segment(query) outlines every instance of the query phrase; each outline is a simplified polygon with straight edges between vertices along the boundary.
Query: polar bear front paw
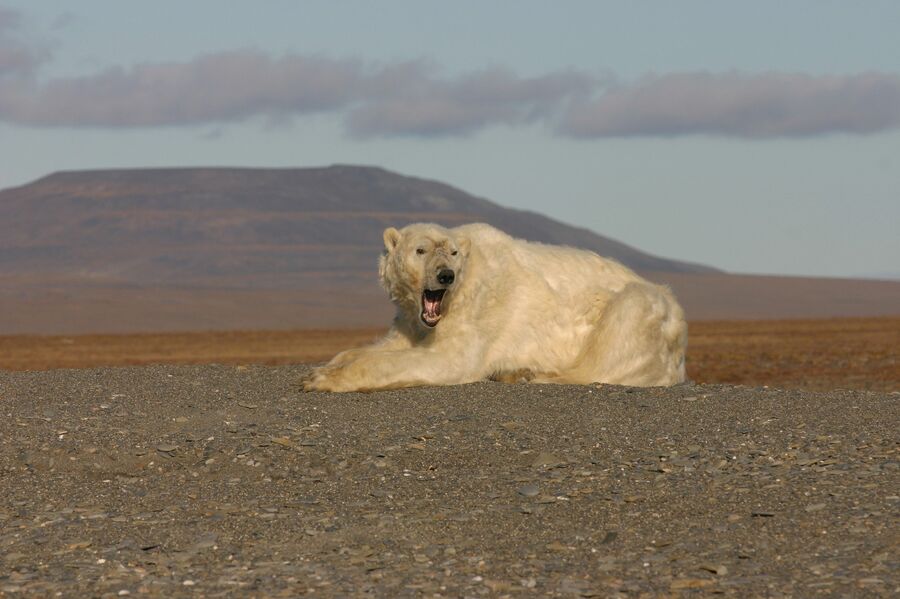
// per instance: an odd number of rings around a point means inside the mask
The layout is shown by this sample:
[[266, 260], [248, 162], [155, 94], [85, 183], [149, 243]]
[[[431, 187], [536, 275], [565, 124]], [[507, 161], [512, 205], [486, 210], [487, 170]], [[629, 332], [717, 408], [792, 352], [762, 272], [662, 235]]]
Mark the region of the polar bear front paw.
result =
[[316, 368], [300, 380], [303, 390], [308, 392], [312, 391], [343, 392], [356, 391], [360, 389], [359, 385], [355, 382], [345, 366], [341, 365], [335, 365], [330, 363]]
[[315, 391], [337, 391], [335, 377], [333, 375], [338, 369], [328, 366], [323, 366], [312, 369], [308, 374], [301, 378], [300, 383], [303, 390], [308, 392]]

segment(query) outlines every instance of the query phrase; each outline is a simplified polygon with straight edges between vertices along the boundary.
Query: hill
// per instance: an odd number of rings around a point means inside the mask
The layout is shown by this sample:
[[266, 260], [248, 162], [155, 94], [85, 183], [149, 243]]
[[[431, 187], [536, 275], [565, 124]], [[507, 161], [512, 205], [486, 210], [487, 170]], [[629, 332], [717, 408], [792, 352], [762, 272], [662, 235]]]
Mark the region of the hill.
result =
[[437, 182], [413, 178], [370, 167], [334, 166], [303, 169], [162, 169], [59, 172], [25, 186], [0, 192], [0, 274], [81, 277], [86, 279], [142, 285], [182, 285], [236, 288], [295, 288], [312, 282], [320, 285], [322, 277], [338, 281], [356, 277], [371, 278], [384, 227], [426, 220], [451, 226], [482, 220], [522, 238], [587, 248], [620, 261], [635, 269], [669, 272], [712, 272], [711, 268], [653, 256], [587, 230], [566, 225], [535, 213], [509, 209]]
[[510, 209], [439, 182], [400, 175], [379, 168], [341, 165], [321, 168], [275, 169], [208, 168], [142, 169], [58, 172], [24, 186], [0, 191], [0, 334], [113, 332], [376, 326], [385, 324], [392, 310], [376, 282], [375, 264], [384, 227], [429, 220], [450, 226], [473, 221], [488, 222], [520, 238], [585, 248], [617, 260], [675, 289], [691, 318], [755, 318], [896, 315], [900, 301], [900, 282], [732, 276], [710, 267], [651, 255], [616, 240], [527, 211]]

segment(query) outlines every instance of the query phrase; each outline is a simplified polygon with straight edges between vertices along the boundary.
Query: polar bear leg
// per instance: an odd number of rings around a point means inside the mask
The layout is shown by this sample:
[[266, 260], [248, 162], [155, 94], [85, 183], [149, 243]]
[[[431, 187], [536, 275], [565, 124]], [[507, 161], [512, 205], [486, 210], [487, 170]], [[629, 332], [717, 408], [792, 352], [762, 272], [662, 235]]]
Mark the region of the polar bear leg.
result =
[[645, 283], [631, 283], [612, 297], [602, 313], [573, 367], [552, 378], [553, 382], [585, 384], [595, 382], [636, 386], [655, 386], [670, 385], [685, 381], [684, 363], [687, 339], [687, 328], [682, 310], [666, 287]]
[[440, 351], [445, 348], [411, 348], [395, 350], [376, 347], [359, 350], [349, 359], [335, 361], [312, 371], [303, 384], [305, 391], [370, 391], [429, 385], [446, 385], [473, 382], [483, 378], [475, 354]]

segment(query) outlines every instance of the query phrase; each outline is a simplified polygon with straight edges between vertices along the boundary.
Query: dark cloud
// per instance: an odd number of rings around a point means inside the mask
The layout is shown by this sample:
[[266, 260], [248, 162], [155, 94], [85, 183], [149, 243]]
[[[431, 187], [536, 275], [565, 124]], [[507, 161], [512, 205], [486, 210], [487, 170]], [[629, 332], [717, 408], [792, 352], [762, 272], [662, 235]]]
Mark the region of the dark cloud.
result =
[[868, 134], [900, 127], [900, 75], [875, 73], [835, 76], [770, 73], [754, 75], [735, 73], [720, 74], [687, 73], [648, 77], [633, 84], [610, 89], [593, 100], [571, 106], [558, 126], [562, 134], [584, 138], [654, 136], [668, 137], [700, 134], [751, 138], [804, 137], [835, 133]]

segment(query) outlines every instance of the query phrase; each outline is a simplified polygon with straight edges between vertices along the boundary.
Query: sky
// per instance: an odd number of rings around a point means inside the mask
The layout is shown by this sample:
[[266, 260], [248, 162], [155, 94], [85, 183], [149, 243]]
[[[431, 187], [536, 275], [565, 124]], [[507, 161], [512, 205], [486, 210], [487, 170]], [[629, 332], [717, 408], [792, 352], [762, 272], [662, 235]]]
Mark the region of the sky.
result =
[[408, 175], [440, 180], [505, 206], [536, 211], [666, 257], [713, 265], [731, 272], [900, 278], [900, 1], [795, 1], [565, 2], [300, 1], [292, 0], [129, 3], [118, 0], [0, 0], [0, 188], [20, 185], [57, 170], [169, 166], [308, 167], [340, 163], [375, 165]]

